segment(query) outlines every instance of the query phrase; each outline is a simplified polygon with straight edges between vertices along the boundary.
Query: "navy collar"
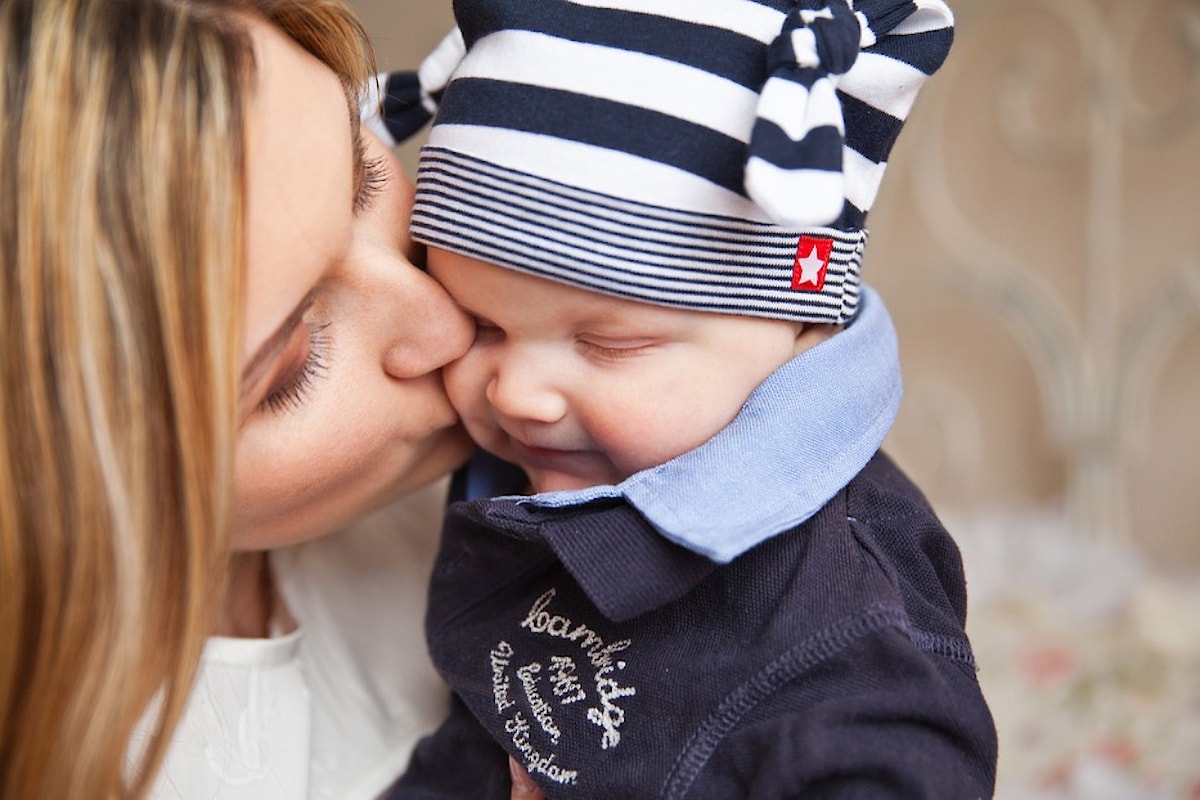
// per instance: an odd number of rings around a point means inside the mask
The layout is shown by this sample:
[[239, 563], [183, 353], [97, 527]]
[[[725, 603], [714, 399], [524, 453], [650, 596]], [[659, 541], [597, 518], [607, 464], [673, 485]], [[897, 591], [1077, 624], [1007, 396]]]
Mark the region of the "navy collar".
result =
[[[552, 558], [568, 571], [598, 610], [614, 622], [624, 622], [681, 598], [722, 565], [702, 555], [666, 540], [634, 507], [618, 498], [605, 498], [561, 508], [551, 508], [524, 503], [522, 497], [512, 496], [452, 504], [446, 516], [452, 531], [482, 527], [487, 546], [509, 550], [500, 533], [517, 540], [544, 544], [550, 551], [524, 548], [509, 555], [509, 565], [522, 565], [516, 571], [540, 572]], [[829, 502], [812, 518], [812, 525], [832, 524], [847, 513], [843, 504]], [[518, 579], [513, 573], [506, 571], [505, 581]]]

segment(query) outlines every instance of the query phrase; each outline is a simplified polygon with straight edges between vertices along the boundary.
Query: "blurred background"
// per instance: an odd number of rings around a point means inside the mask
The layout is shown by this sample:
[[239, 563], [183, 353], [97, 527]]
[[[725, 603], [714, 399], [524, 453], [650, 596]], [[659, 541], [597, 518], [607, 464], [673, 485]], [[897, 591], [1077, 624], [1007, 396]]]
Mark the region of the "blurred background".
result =
[[[925, 491], [964, 549], [972, 605], [968, 624], [1002, 740], [1000, 798], [1200, 798], [1200, 470], [1200, 0], [950, 0], [957, 17], [956, 44], [943, 70], [929, 83], [904, 129], [872, 215], [863, 276], [883, 294], [898, 327], [906, 389], [900, 417], [885, 447]], [[368, 24], [382, 68], [413, 68], [453, 25], [449, 0], [350, 0]], [[418, 141], [397, 151], [410, 173], [415, 167]]]

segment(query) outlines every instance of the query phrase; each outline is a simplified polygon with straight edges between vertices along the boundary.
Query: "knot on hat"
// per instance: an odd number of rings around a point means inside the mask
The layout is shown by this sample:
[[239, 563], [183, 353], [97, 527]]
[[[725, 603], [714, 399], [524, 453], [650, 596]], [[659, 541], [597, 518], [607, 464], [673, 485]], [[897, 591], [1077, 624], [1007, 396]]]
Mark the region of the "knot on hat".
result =
[[364, 123], [389, 146], [405, 141], [418, 132], [437, 112], [441, 97], [454, 71], [465, 57], [466, 47], [460, 28], [455, 27], [423, 61], [417, 71], [400, 71], [380, 74], [365, 90], [365, 96], [360, 101]]
[[786, 17], [780, 33], [768, 50], [768, 72], [772, 74], [780, 70], [790, 70], [798, 68], [812, 68], [825, 75], [841, 75], [848, 71], [857, 58], [861, 39], [861, 29], [857, 18], [844, 0], [834, 0], [826, 5], [804, 4], [792, 9]]
[[761, 93], [749, 144], [745, 183], [748, 195], [778, 223], [797, 228], [832, 224], [841, 215], [845, 197], [842, 161], [845, 127], [836, 81], [855, 64], [863, 36], [861, 24], [848, 0], [830, 0], [826, 3], [804, 0], [786, 16], [781, 32], [768, 49], [768, 76]]

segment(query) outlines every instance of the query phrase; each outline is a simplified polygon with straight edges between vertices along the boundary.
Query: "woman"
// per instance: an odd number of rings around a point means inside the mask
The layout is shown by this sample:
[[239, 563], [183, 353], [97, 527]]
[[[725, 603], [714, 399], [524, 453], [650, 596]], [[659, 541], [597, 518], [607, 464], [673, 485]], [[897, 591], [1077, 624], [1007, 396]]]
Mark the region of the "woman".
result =
[[[288, 633], [296, 625], [273, 576], [261, 551], [320, 536], [449, 471], [469, 448], [441, 389], [438, 368], [467, 347], [471, 328], [438, 287], [407, 260], [407, 190], [386, 153], [360, 133], [351, 90], [370, 74], [366, 39], [351, 15], [330, 0], [0, 0], [0, 258], [0, 368], [0, 797], [133, 797], [196, 791], [163, 777], [186, 753], [187, 731], [205, 723], [214, 631], [238, 638]], [[247, 707], [208, 744], [255, 731]], [[319, 735], [312, 750], [283, 757], [284, 768], [320, 766]], [[254, 674], [265, 664], [257, 652], [281, 639], [246, 639]], [[196, 693], [188, 698], [202, 653], [207, 658]], [[226, 773], [216, 797], [246, 777]], [[278, 753], [259, 752], [260, 767], [275, 768]], [[275, 786], [285, 792], [306, 785], [308, 775]]]

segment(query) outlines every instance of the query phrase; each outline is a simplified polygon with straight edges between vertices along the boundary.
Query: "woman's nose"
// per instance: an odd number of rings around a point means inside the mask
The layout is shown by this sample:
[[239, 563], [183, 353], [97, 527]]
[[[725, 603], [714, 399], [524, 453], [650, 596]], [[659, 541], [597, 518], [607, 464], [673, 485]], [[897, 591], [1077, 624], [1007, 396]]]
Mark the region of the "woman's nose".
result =
[[486, 390], [487, 400], [498, 413], [509, 419], [548, 424], [557, 422], [567, 414], [567, 403], [565, 395], [555, 379], [553, 367], [548, 364], [538, 362], [537, 357], [525, 357], [514, 353], [510, 347], [505, 354], [497, 356]]
[[403, 316], [395, 321], [394, 334], [384, 354], [384, 369], [395, 378], [415, 378], [437, 370], [462, 356], [470, 345], [473, 337], [473, 326], [470, 320], [435, 280], [425, 273], [409, 266], [406, 271], [406, 278], [396, 290], [404, 293], [403, 299], [394, 312]]

